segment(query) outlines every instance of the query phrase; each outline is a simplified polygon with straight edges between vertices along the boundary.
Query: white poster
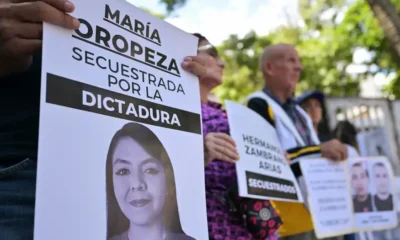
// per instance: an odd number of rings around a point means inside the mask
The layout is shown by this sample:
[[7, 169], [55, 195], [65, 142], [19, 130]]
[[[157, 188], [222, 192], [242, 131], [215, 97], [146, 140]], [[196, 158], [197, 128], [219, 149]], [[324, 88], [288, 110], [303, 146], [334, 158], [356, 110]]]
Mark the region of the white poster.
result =
[[310, 160], [300, 161], [301, 168], [307, 188], [308, 194], [308, 199], [309, 207], [313, 222], [316, 235], [319, 239], [335, 236], [343, 235], [347, 233], [353, 232], [354, 228], [353, 219], [352, 199], [349, 193], [348, 171], [346, 162], [337, 163], [324, 159], [308, 159]]
[[226, 101], [227, 114], [229, 122], [231, 136], [235, 140], [240, 159], [236, 164], [236, 169], [238, 180], [239, 192], [239, 196], [259, 199], [289, 201], [290, 202], [303, 202], [303, 198], [296, 179], [290, 167], [285, 158], [278, 139], [275, 128], [257, 113], [241, 104], [235, 103], [230, 101]]
[[370, 157], [366, 158], [361, 158], [349, 159], [349, 165], [351, 188], [351, 193], [353, 201], [353, 206], [355, 218], [355, 228], [361, 230], [380, 230], [394, 228], [397, 224], [396, 202], [395, 192], [395, 181], [392, 169], [390, 164], [386, 157]]
[[347, 162], [336, 163], [326, 159], [310, 159], [307, 161], [300, 161], [302, 172], [306, 182], [309, 198], [310, 210], [312, 217], [316, 234], [318, 238], [322, 238], [342, 235], [353, 232], [391, 229], [397, 226], [397, 217], [395, 201], [395, 182], [392, 169], [387, 158], [383, 157], [364, 157], [360, 158], [350, 158]]
[[76, 10], [73, 15], [81, 20], [81, 28], [76, 31], [70, 31], [44, 23], [39, 146], [35, 222], [35, 240], [72, 240], [185, 239], [208, 239], [205, 197], [203, 143], [198, 79], [181, 68], [184, 57], [197, 54], [197, 38], [174, 27], [152, 16], [124, 1], [96, 0], [75, 0]]

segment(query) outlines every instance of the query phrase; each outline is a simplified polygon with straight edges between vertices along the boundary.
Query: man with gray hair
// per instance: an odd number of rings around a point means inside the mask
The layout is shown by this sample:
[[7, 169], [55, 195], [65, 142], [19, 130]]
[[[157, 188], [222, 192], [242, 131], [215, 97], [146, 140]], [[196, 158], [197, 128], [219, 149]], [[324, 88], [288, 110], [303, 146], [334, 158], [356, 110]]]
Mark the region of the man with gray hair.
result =
[[[332, 140], [321, 144], [314, 130], [312, 122], [308, 115], [298, 106], [293, 98], [293, 96], [303, 68], [298, 54], [294, 46], [287, 44], [280, 44], [266, 47], [263, 52], [260, 59], [260, 68], [263, 74], [265, 86], [262, 91], [256, 92], [247, 97], [246, 101], [246, 105], [258, 113], [274, 126], [281, 144], [282, 149], [289, 153], [292, 169], [299, 182], [303, 195], [306, 195], [304, 183], [299, 165], [299, 160], [314, 157], [323, 157], [337, 161], [341, 161], [347, 159], [347, 148], [337, 140]], [[312, 230], [298, 235], [283, 238], [285, 239], [308, 240], [316, 238]], [[305, 200], [308, 197], [304, 196]]]

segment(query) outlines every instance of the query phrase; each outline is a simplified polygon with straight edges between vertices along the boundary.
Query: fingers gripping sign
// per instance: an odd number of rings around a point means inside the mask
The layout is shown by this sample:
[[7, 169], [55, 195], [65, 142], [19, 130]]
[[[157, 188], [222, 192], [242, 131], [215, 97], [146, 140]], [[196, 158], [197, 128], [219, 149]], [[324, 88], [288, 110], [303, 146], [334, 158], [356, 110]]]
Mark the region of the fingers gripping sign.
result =
[[0, 0], [0, 77], [7, 75], [14, 72], [19, 72], [27, 70], [31, 64], [33, 54], [41, 48], [42, 42], [42, 23], [46, 22], [69, 29], [75, 29], [79, 28], [79, 21], [68, 14], [74, 11], [75, 7], [71, 2], [64, 0]]
[[72, 3], [66, 0], [0, 0], [0, 19], [11, 19], [23, 22], [30, 22], [39, 23], [46, 22], [63, 27], [69, 29], [75, 29], [79, 27], [79, 21], [68, 14], [74, 11], [75, 7]]
[[193, 56], [187, 57], [185, 58], [183, 64], [182, 62], [182, 67], [186, 70], [193, 73], [194, 75], [198, 76], [199, 80], [202, 81], [203, 79], [210, 78], [218, 78], [219, 72], [218, 65], [215, 64], [215, 60], [212, 57], [203, 55], [202, 56], [198, 55], [200, 56]]
[[235, 141], [228, 135], [224, 133], [208, 133], [205, 138], [204, 142], [205, 148], [205, 163], [206, 165], [214, 160], [221, 160], [226, 162], [235, 163], [239, 159], [239, 155], [237, 151]]
[[321, 144], [321, 151], [322, 157], [323, 157], [336, 161], [342, 161], [347, 159], [348, 158], [348, 154], [346, 146], [339, 141], [335, 139], [332, 140]]
[[286, 152], [284, 152], [284, 155], [286, 160], [289, 165], [291, 164], [291, 162], [290, 155]]

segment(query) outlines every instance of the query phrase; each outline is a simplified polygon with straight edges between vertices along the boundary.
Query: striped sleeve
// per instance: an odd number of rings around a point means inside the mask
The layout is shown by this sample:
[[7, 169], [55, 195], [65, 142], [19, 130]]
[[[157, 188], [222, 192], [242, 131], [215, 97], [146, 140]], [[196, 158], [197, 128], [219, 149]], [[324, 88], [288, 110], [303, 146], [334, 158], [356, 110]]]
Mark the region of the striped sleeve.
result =
[[253, 98], [251, 99], [245, 103], [246, 106], [254, 111], [264, 118], [266, 120], [275, 128], [274, 114], [271, 107], [268, 104], [264, 99], [258, 98]]
[[320, 157], [321, 151], [320, 145], [315, 145], [313, 146], [302, 147], [298, 147], [291, 149], [287, 150], [288, 155], [289, 153], [289, 157], [291, 160], [291, 168], [293, 172], [296, 177], [302, 176], [299, 160], [302, 158], [316, 157]]

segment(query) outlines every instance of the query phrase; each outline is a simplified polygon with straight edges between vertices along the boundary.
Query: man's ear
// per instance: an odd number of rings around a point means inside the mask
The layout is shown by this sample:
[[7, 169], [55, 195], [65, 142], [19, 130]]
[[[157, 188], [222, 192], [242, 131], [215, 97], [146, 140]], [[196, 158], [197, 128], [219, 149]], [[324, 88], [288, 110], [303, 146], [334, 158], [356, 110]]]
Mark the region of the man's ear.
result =
[[264, 73], [270, 75], [272, 75], [273, 66], [270, 62], [266, 61], [264, 64]]

